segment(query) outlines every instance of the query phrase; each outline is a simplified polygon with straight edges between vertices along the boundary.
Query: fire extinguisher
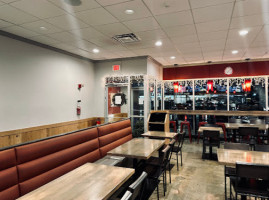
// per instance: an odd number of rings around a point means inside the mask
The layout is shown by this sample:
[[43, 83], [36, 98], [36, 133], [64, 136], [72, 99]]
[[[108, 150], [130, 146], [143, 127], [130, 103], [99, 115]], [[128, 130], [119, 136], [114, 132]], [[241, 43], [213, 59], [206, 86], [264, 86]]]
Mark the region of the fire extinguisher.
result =
[[77, 101], [77, 105], [76, 112], [77, 110], [77, 115], [80, 115], [81, 113], [81, 108], [80, 104], [81, 100], [79, 100]]

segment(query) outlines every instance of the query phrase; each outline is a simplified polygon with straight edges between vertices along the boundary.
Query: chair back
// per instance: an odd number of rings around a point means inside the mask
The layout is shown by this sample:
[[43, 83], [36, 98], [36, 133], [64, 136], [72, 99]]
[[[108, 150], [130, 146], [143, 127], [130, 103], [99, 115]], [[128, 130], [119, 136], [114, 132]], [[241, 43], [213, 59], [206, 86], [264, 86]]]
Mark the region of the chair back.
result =
[[122, 198], [120, 199], [123, 200], [131, 200], [132, 197], [132, 193], [130, 191], [126, 191]]
[[240, 119], [231, 118], [230, 120], [229, 118], [229, 123], [242, 123], [242, 120]]
[[204, 136], [204, 140], [209, 140], [211, 142], [219, 142], [220, 140], [220, 133], [219, 131], [205, 130], [203, 132]]
[[269, 152], [269, 145], [255, 145], [255, 151], [265, 152]]
[[228, 149], [243, 150], [249, 150], [249, 145], [244, 143], [224, 143], [224, 149]]
[[239, 127], [239, 136], [252, 136], [257, 137], [259, 132], [259, 129], [256, 127]]
[[165, 165], [169, 159], [169, 154], [170, 156], [171, 149], [169, 145], [167, 145], [162, 151], [163, 156], [163, 160], [161, 161], [163, 161], [162, 165]]
[[142, 172], [142, 173], [138, 179], [129, 186], [129, 190], [132, 194], [131, 198], [129, 199], [131, 200], [138, 199], [142, 199], [143, 192], [146, 178], [147, 178], [147, 174], [146, 172]]
[[170, 148], [169, 162], [171, 159], [172, 155], [172, 151], [174, 147], [176, 140], [174, 139], [172, 139], [169, 144]]
[[237, 177], [248, 178], [256, 179], [269, 180], [269, 165], [265, 165], [255, 164], [250, 163], [236, 162], [236, 173]]

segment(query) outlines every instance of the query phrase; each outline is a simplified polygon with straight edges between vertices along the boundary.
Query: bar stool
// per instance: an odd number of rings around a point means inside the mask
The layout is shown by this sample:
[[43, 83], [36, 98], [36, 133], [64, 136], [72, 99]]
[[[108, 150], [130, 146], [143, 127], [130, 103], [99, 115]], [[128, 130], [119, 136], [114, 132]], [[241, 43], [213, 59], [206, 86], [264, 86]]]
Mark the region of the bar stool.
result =
[[223, 130], [224, 138], [225, 142], [227, 142], [226, 129], [225, 124], [221, 122], [216, 122], [217, 125], [221, 126]]
[[189, 134], [189, 139], [191, 144], [192, 143], [192, 139], [191, 130], [190, 122], [188, 121], [187, 120], [187, 116], [185, 116], [185, 121], [181, 122], [181, 127], [180, 132], [184, 131], [183, 130], [183, 127], [186, 126], [187, 126]]
[[170, 121], [170, 126], [172, 123], [174, 130], [175, 134], [177, 132], [176, 121]]
[[[202, 121], [204, 122], [199, 122], [198, 127], [199, 130], [199, 127], [204, 125], [208, 123], [209, 122]], [[199, 144], [200, 134], [200, 132], [198, 132], [197, 143], [198, 144]]]

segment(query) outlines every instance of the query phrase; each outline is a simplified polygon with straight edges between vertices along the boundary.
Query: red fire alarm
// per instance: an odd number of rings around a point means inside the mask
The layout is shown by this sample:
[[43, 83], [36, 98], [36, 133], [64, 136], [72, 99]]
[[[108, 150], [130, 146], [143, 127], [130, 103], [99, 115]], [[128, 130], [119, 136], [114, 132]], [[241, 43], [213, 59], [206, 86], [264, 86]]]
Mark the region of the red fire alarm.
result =
[[79, 90], [83, 87], [85, 86], [82, 84], [78, 84], [78, 88]]
[[113, 65], [112, 68], [113, 71], [120, 71], [120, 65]]

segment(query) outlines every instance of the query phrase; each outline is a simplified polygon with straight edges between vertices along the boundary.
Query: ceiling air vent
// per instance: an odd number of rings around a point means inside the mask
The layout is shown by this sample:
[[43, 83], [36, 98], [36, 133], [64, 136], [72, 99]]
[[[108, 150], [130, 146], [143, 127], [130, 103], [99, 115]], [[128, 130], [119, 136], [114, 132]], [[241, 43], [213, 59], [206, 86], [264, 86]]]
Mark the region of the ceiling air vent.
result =
[[140, 38], [138, 37], [133, 33], [129, 33], [129, 34], [116, 35], [113, 37], [112, 38], [117, 41], [121, 43], [131, 43], [140, 41]]

